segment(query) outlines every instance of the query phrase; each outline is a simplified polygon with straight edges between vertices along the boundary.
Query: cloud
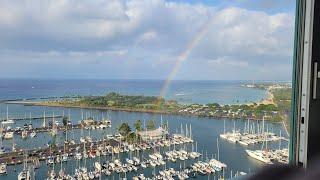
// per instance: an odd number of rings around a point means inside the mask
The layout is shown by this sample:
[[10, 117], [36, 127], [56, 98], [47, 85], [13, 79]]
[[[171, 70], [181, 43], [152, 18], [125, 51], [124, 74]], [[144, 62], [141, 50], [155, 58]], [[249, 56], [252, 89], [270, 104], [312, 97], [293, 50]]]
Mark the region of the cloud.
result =
[[212, 60], [208, 60], [208, 63], [215, 66], [228, 66], [241, 67], [239, 68], [244, 67], [248, 67], [249, 63], [247, 61], [237, 60], [233, 60], [227, 57], [224, 57], [220, 58]]
[[[281, 11], [270, 13], [262, 9], [251, 10], [249, 5], [239, 7], [212, 5], [198, 3], [168, 2], [164, 0], [99, 0], [95, 1], [87, 0], [82, 1], [52, 0], [13, 1], [3, 0], [0, 4], [0, 61], [2, 65], [0, 74], [3, 78], [7, 76], [78, 77], [147, 78], [165, 79], [174, 64], [175, 60], [207, 23], [211, 24], [206, 31], [204, 38], [200, 40], [175, 78], [179, 79], [196, 78], [209, 79], [213, 77], [220, 79], [230, 79], [231, 77], [224, 76], [218, 77], [219, 70], [212, 70], [212, 66], [230, 66], [245, 69], [257, 69], [262, 66], [290, 65], [292, 52], [294, 20], [293, 12]], [[16, 74], [14, 66], [18, 66], [23, 64], [27, 70]], [[290, 71], [286, 70], [287, 76], [283, 73], [279, 74], [279, 78], [291, 77]], [[246, 78], [260, 72], [252, 70], [249, 74], [241, 78]], [[52, 67], [59, 67], [59, 73], [49, 72]], [[234, 1], [232, 5], [245, 4], [245, 1], [239, 2]], [[188, 76], [187, 72], [194, 72], [194, 77]], [[267, 74], [262, 77], [267, 78]]]

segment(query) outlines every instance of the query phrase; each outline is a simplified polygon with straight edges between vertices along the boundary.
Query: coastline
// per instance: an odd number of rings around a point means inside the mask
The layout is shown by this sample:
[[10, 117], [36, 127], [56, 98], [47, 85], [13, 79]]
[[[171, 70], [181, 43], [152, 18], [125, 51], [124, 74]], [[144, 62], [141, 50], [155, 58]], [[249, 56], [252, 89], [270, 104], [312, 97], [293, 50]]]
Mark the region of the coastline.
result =
[[266, 98], [263, 99], [258, 102], [254, 102], [246, 103], [246, 105], [250, 105], [248, 106], [256, 104], [259, 105], [263, 104], [266, 105], [271, 105], [269, 104], [273, 105], [277, 106], [277, 105], [274, 100], [274, 96], [272, 92], [271, 93], [271, 89], [268, 88], [266, 91], [267, 95]]
[[[66, 105], [50, 103], [36, 102], [31, 102], [20, 101], [16, 102], [9, 102], [6, 104], [17, 104], [27, 106], [34, 106], [53, 107], [72, 108], [88, 109], [101, 110], [120, 111], [126, 112], [145, 113], [158, 114], [177, 115], [191, 117], [213, 118], [217, 119], [221, 119], [240, 120], [245, 120], [250, 119], [248, 120], [262, 121], [262, 119], [256, 118], [245, 118], [239, 117], [219, 116], [204, 116], [192, 114], [183, 113], [179, 112], [173, 112], [161, 110], [157, 110], [139, 109], [124, 108], [116, 107], [110, 107], [90, 106], [70, 105]], [[270, 121], [268, 122], [277, 123], [282, 123], [281, 121], [277, 122], [278, 121]]]

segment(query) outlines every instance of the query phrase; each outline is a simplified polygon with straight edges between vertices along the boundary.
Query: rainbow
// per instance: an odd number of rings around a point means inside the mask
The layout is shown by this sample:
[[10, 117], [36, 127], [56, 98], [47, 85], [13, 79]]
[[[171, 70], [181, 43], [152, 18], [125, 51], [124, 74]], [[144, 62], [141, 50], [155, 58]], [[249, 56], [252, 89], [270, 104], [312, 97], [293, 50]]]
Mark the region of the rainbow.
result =
[[210, 19], [191, 40], [187, 45], [185, 50], [178, 56], [172, 69], [164, 83], [161, 89], [159, 97], [165, 98], [164, 97], [166, 94], [172, 80], [180, 68], [181, 64], [188, 58], [193, 49], [203, 37], [211, 26], [214, 21], [212, 20], [214, 19]]

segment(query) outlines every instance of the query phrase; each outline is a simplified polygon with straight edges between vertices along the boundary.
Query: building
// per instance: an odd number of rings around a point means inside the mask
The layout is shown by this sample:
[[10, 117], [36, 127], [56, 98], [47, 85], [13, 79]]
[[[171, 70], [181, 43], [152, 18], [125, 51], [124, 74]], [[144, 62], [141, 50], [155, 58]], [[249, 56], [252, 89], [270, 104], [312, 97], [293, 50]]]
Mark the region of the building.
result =
[[168, 132], [164, 129], [161, 127], [158, 128], [154, 130], [142, 131], [138, 132], [138, 133], [141, 137], [143, 141], [155, 141], [163, 139], [166, 139], [168, 134]]

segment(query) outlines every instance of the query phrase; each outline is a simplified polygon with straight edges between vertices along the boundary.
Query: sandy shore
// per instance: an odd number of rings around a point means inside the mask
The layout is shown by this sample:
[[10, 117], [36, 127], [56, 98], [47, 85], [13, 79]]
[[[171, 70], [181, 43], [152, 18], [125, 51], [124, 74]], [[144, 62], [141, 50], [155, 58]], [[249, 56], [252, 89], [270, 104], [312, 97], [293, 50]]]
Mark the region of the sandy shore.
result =
[[[277, 106], [275, 102], [274, 101], [274, 96], [270, 89], [268, 89], [267, 92], [267, 98], [260, 101], [261, 102], [256, 102], [255, 104], [259, 105], [261, 104], [265, 104], [265, 105], [269, 104], [273, 104], [273, 105]], [[254, 103], [255, 102], [249, 102], [251, 103], [246, 103], [246, 105], [254, 105]]]
[[274, 96], [272, 92], [270, 91], [272, 90], [268, 90], [267, 93], [267, 98], [260, 102], [262, 104], [272, 104], [276, 105], [274, 101]]

